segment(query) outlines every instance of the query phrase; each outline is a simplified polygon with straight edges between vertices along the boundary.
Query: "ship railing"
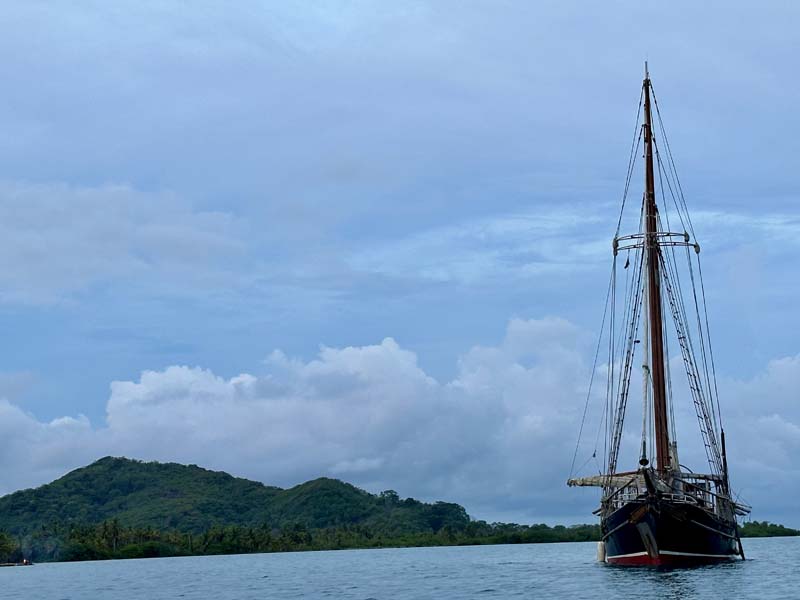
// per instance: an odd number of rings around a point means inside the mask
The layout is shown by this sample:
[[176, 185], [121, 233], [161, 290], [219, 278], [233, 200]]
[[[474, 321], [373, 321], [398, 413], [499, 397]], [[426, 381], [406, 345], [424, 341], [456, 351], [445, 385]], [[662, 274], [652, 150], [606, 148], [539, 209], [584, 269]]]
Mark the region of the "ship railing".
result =
[[[709, 512], [730, 519], [732, 511], [741, 517], [749, 512], [750, 507], [743, 503], [734, 502], [720, 487], [723, 481], [718, 475], [690, 474], [680, 473], [675, 475], [671, 482], [672, 491], [665, 491], [659, 496], [673, 503], [697, 506]], [[633, 501], [642, 501], [647, 497], [648, 492], [641, 478], [633, 477], [626, 483], [618, 487], [606, 487], [604, 496], [600, 507], [597, 512], [610, 509], [616, 510]]]
[[716, 504], [712, 498], [692, 494], [678, 493], [671, 493], [667, 494], [663, 494], [661, 497], [673, 503], [684, 503], [698, 506], [712, 512], [716, 512]]
[[[697, 506], [713, 512], [717, 512], [717, 503], [713, 495], [704, 496], [693, 494], [678, 492], [671, 493], [662, 493], [660, 497], [673, 503]], [[631, 486], [620, 490], [604, 499], [605, 506], [615, 510], [631, 502], [639, 500], [644, 500], [648, 494], [646, 488], [640, 488]]]
[[647, 496], [647, 492], [646, 488], [640, 488], [637, 486], [625, 486], [627, 487], [621, 488], [605, 498], [603, 503], [615, 510], [631, 502], [639, 499], [643, 499]]
[[[718, 514], [731, 510], [738, 516], [745, 516], [751, 512], [751, 507], [745, 503], [734, 501], [726, 492], [719, 490], [722, 483], [721, 477], [701, 475], [693, 476], [688, 476], [677, 477], [676, 480], [690, 487], [706, 502], [714, 506], [714, 511]], [[712, 481], [716, 486], [717, 491], [712, 491], [711, 486]]]

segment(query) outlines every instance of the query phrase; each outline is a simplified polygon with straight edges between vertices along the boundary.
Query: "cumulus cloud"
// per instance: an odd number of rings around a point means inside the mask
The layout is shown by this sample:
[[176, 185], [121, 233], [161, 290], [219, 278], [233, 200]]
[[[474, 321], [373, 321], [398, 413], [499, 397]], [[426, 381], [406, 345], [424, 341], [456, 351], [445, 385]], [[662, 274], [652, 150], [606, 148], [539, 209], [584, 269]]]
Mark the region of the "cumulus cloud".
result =
[[177, 366], [142, 373], [138, 381], [112, 382], [105, 426], [93, 429], [85, 419], [65, 419], [43, 424], [6, 402], [6, 439], [14, 439], [15, 449], [38, 448], [35, 463], [18, 462], [7, 480], [6, 489], [45, 482], [55, 471], [71, 468], [103, 454], [120, 454], [139, 458], [197, 463], [276, 484], [289, 485], [321, 475], [339, 476], [374, 490], [394, 488], [406, 495], [463, 501], [479, 512], [497, 504], [502, 509], [549, 510], [538, 497], [541, 477], [560, 488], [565, 474], [557, 456], [566, 456], [575, 419], [575, 398], [583, 385], [582, 353], [576, 350], [585, 343], [585, 334], [563, 319], [551, 318], [535, 321], [511, 320], [502, 343], [493, 347], [475, 347], [460, 359], [457, 378], [445, 383], [433, 379], [418, 365], [417, 357], [390, 338], [370, 347], [322, 348], [315, 360], [300, 362], [275, 351], [265, 362], [264, 373], [223, 378], [206, 369]]
[[754, 504], [756, 517], [773, 513], [790, 515], [796, 525], [800, 525], [795, 516], [799, 490], [800, 472], [796, 459], [800, 451], [800, 359], [798, 355], [771, 360], [763, 370], [751, 379], [725, 378], [720, 382], [723, 395], [729, 400], [726, 434], [729, 440], [729, 458], [733, 463], [733, 482], [744, 498]]
[[2, 492], [42, 484], [64, 473], [64, 469], [79, 465], [96, 457], [98, 446], [97, 431], [93, 429], [85, 417], [63, 417], [47, 422], [42, 422], [5, 400], [0, 400], [0, 434], [3, 455], [7, 458], [3, 476]]
[[[404, 495], [462, 502], [476, 517], [527, 520], [590, 520], [597, 494], [564, 488], [587, 384], [586, 351], [590, 336], [571, 323], [557, 317], [538, 320], [511, 320], [499, 345], [474, 347], [459, 359], [457, 375], [447, 383], [435, 380], [419, 366], [416, 355], [389, 338], [376, 345], [321, 349], [316, 359], [302, 362], [275, 351], [266, 359], [263, 373], [223, 378], [206, 369], [177, 366], [142, 373], [138, 381], [112, 382], [105, 425], [93, 428], [85, 417], [66, 417], [43, 424], [8, 402], [0, 403], [0, 432], [10, 455], [19, 457], [6, 467], [5, 490], [44, 482], [63, 472], [107, 453], [143, 459], [195, 463], [278, 485], [291, 485], [321, 475], [340, 477], [377, 492], [391, 487]], [[797, 408], [792, 404], [793, 384], [800, 375], [800, 357], [775, 361], [752, 382], [724, 381], [734, 481], [763, 514], [778, 514], [788, 508], [770, 498], [764, 489], [796, 490], [798, 477], [786, 474], [800, 443]], [[753, 394], [769, 391], [769, 402], [754, 402]]]

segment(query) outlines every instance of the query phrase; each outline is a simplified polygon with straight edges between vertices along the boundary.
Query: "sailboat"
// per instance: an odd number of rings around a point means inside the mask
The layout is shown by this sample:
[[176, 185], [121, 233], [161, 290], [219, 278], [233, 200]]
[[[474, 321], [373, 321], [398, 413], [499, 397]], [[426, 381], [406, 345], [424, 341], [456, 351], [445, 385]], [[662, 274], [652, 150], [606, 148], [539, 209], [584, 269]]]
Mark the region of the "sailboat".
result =
[[[600, 517], [602, 535], [597, 558], [616, 565], [649, 565], [696, 564], [745, 559], [736, 518], [747, 515], [751, 508], [732, 496], [711, 343], [700, 262], [700, 250], [671, 153], [646, 63], [620, 216], [613, 242], [613, 261], [603, 326], [610, 360], [602, 367], [607, 375], [606, 395], [594, 455], [604, 439], [603, 465], [597, 460], [598, 475], [569, 478], [569, 486], [597, 486], [603, 489], [599, 508], [593, 512]], [[700, 429], [691, 450], [707, 459], [697, 472], [679, 462], [675, 412], [676, 402], [691, 402]], [[636, 233], [621, 234], [625, 206], [636, 161], [642, 155], [644, 162], [644, 188]], [[638, 368], [642, 378], [641, 429], [632, 435], [625, 424]], [[629, 456], [632, 468], [618, 469], [621, 452]], [[671, 369], [684, 372], [680, 378], [672, 376]], [[670, 361], [670, 344], [676, 352]]]

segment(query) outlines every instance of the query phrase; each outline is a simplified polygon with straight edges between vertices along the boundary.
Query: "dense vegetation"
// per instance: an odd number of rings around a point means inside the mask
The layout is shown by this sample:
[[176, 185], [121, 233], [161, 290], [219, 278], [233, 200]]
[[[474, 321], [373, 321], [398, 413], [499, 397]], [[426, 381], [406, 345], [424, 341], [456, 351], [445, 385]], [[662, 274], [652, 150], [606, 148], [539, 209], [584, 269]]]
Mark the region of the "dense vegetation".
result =
[[121, 526], [118, 521], [112, 520], [89, 526], [74, 526], [64, 529], [46, 527], [25, 536], [19, 545], [7, 536], [9, 542], [0, 560], [20, 561], [23, 557], [35, 561], [66, 561], [243, 553], [368, 548], [574, 541], [586, 541], [597, 539], [600, 529], [592, 524], [571, 527], [538, 525], [528, 526], [474, 522], [460, 528], [445, 525], [437, 531], [398, 534], [389, 536], [372, 527], [361, 525], [343, 526], [321, 529], [309, 529], [300, 523], [277, 531], [265, 525], [255, 527], [235, 526], [215, 526], [200, 534]]
[[[194, 466], [152, 463], [107, 457], [37, 489], [22, 491], [0, 498], [0, 562], [27, 558], [35, 561], [70, 560], [359, 548], [576, 541], [593, 541], [601, 537], [598, 525], [559, 526], [502, 524], [471, 520], [461, 505], [446, 502], [424, 503], [411, 498], [402, 499], [392, 489], [375, 495], [338, 480], [321, 478], [285, 490]], [[768, 523], [753, 522], [742, 527], [744, 536], [796, 535], [800, 532]]]
[[285, 490], [191, 465], [147, 463], [121, 458], [107, 457], [39, 488], [20, 491], [0, 498], [0, 529], [15, 535], [25, 535], [44, 527], [64, 530], [74, 525], [93, 525], [114, 519], [122, 526], [143, 529], [169, 530], [198, 534], [220, 525], [257, 526], [265, 525], [275, 530], [301, 523], [311, 530], [356, 524], [366, 525], [391, 535], [399, 533], [437, 530], [447, 524], [459, 526], [470, 522], [463, 508], [456, 504], [440, 502], [429, 504], [419, 502], [411, 498], [402, 500], [391, 489], [377, 496], [338, 480], [321, 478]]
[[420, 544], [424, 536], [464, 530], [472, 522], [463, 507], [449, 502], [423, 503], [412, 498], [402, 499], [392, 489], [375, 496], [339, 480], [321, 478], [285, 490], [191, 465], [148, 463], [126, 459], [106, 457], [40, 488], [20, 491], [0, 498], [0, 530], [10, 535], [0, 538], [0, 560], [20, 555], [37, 560], [58, 560], [90, 557], [209, 553]]
[[740, 533], [742, 537], [770, 537], [793, 536], [800, 536], [800, 530], [788, 528], [782, 525], [771, 523], [767, 521], [760, 522], [756, 521], [752, 521], [742, 525], [740, 529]]

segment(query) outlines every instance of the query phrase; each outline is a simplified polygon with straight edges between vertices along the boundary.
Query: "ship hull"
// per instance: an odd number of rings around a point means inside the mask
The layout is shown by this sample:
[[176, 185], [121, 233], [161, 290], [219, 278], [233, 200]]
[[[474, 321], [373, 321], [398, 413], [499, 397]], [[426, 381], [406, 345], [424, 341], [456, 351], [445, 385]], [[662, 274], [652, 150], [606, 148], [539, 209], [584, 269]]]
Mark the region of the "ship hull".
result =
[[601, 524], [605, 546], [605, 559], [609, 564], [640, 566], [681, 565], [704, 564], [735, 560], [740, 556], [740, 551], [735, 522], [723, 520], [701, 507], [683, 502], [675, 503], [656, 498], [630, 502], [624, 505], [604, 519]]

